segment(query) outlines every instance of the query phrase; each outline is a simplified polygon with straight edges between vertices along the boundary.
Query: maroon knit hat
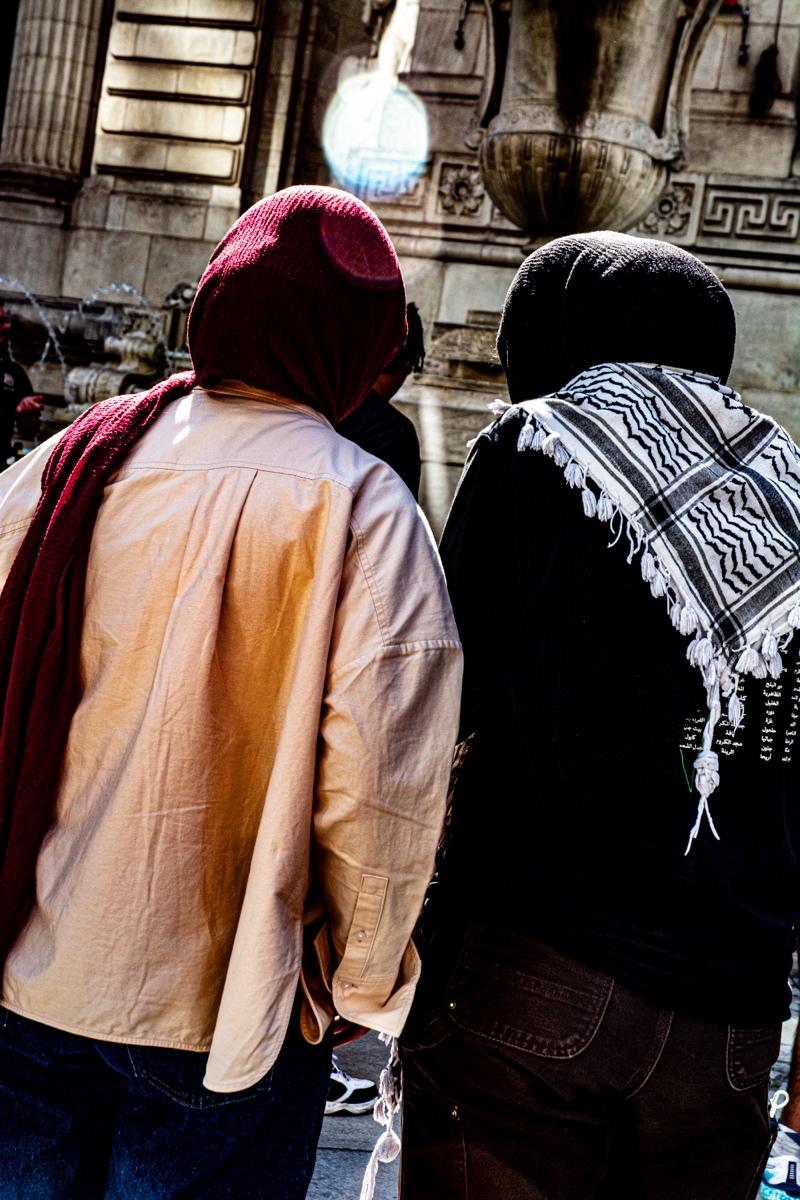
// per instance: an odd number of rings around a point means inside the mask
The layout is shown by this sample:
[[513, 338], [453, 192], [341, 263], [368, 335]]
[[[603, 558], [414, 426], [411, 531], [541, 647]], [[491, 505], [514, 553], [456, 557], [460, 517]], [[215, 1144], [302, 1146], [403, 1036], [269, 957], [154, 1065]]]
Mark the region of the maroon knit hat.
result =
[[331, 188], [299, 186], [286, 189], [246, 210], [218, 245], [198, 286], [188, 325], [189, 345], [198, 382], [208, 386], [221, 379], [235, 379], [311, 406], [335, 422], [357, 407], [405, 338], [405, 294], [399, 262], [384, 228], [368, 207], [350, 194]]

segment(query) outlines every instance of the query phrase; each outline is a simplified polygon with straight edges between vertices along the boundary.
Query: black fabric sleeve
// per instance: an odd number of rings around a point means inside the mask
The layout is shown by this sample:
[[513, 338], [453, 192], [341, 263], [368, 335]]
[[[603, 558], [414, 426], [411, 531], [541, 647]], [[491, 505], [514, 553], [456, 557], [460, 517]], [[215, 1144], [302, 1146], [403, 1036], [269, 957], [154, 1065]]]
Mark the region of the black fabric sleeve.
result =
[[440, 550], [456, 621], [464, 650], [464, 676], [459, 741], [474, 732], [480, 723], [482, 709], [490, 690], [489, 665], [492, 654], [490, 632], [501, 617], [500, 606], [503, 593], [503, 577], [509, 566], [503, 561], [499, 527], [502, 522], [502, 495], [499, 468], [500, 451], [489, 431], [479, 437], [469, 457], [453, 501], [441, 539]]

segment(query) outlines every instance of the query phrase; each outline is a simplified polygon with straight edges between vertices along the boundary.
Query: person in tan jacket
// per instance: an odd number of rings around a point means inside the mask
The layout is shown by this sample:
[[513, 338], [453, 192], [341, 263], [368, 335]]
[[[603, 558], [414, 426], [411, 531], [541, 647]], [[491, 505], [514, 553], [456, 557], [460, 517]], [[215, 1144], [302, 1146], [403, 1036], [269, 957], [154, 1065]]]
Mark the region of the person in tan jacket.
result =
[[90, 1199], [303, 1197], [311, 1175], [328, 1080], [332, 1016], [393, 1035], [401, 1030], [413, 997], [420, 964], [410, 937], [428, 881], [440, 828], [459, 708], [461, 652], [435, 545], [411, 494], [388, 467], [335, 433], [332, 422], [357, 405], [404, 337], [404, 292], [397, 258], [380, 223], [359, 200], [330, 188], [291, 188], [253, 206], [225, 236], [200, 283], [188, 326], [194, 369], [142, 395], [103, 401], [0, 478], [0, 670], [5, 688], [0, 743], [0, 890], [4, 967], [0, 1013], [0, 1194], [22, 1200], [43, 1196]]

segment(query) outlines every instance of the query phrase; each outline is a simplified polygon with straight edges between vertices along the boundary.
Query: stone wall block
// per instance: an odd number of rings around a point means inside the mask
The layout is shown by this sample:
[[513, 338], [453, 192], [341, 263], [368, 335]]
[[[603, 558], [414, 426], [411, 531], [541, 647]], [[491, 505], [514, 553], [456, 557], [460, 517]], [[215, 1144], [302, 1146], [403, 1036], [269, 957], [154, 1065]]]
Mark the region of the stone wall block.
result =
[[257, 46], [255, 34], [249, 31], [239, 31], [235, 33], [234, 46], [234, 50], [232, 62], [236, 65], [241, 66], [251, 66], [255, 60], [256, 48]]
[[[257, 8], [255, 0], [225, 0], [224, 9], [224, 17], [226, 21], [254, 24], [257, 14]], [[188, 0], [188, 14], [190, 18], [200, 20], [220, 18], [220, 0]]]
[[[254, 49], [254, 34], [242, 35], [235, 31], [208, 27], [191, 27], [149, 24], [134, 26], [135, 35], [131, 57], [147, 60], [180, 61], [202, 64], [232, 64], [236, 62], [247, 66], [252, 61]], [[238, 57], [237, 36], [250, 36], [250, 59]], [[122, 57], [115, 44], [113, 50], [115, 56]]]
[[236, 151], [218, 146], [195, 144], [167, 143], [165, 169], [174, 173], [223, 179], [233, 178], [237, 175], [238, 155]]
[[119, 138], [101, 133], [96, 138], [96, 157], [108, 171], [120, 170], [124, 173], [142, 171], [149, 172], [163, 172], [166, 167], [167, 144], [155, 139]]
[[121, 59], [132, 58], [136, 51], [138, 28], [135, 24], [115, 22], [111, 30], [109, 50], [112, 55]]
[[[41, 295], [58, 296], [61, 292], [61, 287], [65, 242], [59, 228], [43, 228], [37, 218], [42, 213], [53, 214], [53, 208], [38, 207], [38, 212], [20, 212], [16, 205], [12, 206], [0, 205], [0, 243], [3, 247], [2, 264], [2, 273], [23, 282], [30, 290]], [[3, 220], [7, 212], [10, 220]], [[63, 219], [59, 212], [57, 219]]]
[[712, 90], [717, 87], [723, 59], [728, 43], [728, 30], [719, 21], [710, 32], [707, 40], [698, 60], [693, 78], [692, 85], [694, 89], [707, 89]]
[[[718, 86], [721, 91], [737, 91], [749, 94], [753, 88], [755, 76], [755, 67], [762, 52], [774, 42], [774, 23], [754, 22], [750, 26], [749, 38], [750, 52], [748, 64], [742, 67], [738, 62], [738, 50], [740, 39], [740, 31], [734, 24], [728, 28], [726, 46], [722, 58]], [[780, 30], [778, 40], [779, 55], [778, 60], [778, 73], [781, 80], [783, 93], [790, 93], [793, 89], [800, 43], [800, 27], [783, 24]]]
[[187, 239], [199, 239], [203, 237], [207, 210], [203, 205], [171, 204], [156, 200], [150, 200], [143, 197], [128, 197], [125, 221], [125, 227], [131, 230]]
[[146, 17], [156, 16], [177, 19], [186, 19], [189, 14], [189, 0], [119, 0], [117, 14], [134, 15], [140, 15]]
[[103, 228], [106, 224], [111, 193], [112, 181], [109, 176], [95, 176], [85, 181], [73, 205], [72, 212], [72, 224], [77, 227], [90, 227]]
[[753, 5], [753, 16], [757, 16], [758, 20], [773, 26], [781, 9], [781, 15], [782, 25], [800, 24], [800, 0], [783, 0], [782, 5], [780, 0], [759, 0], [757, 11]]
[[107, 133], [154, 134], [169, 138], [180, 138], [209, 141], [241, 142], [244, 130], [244, 112], [241, 108], [218, 105], [201, 105], [177, 102], [165, 104], [156, 100], [107, 98], [103, 105], [100, 127]]
[[249, 91], [249, 72], [238, 69], [214, 69], [182, 64], [164, 65], [133, 60], [112, 60], [107, 64], [105, 82], [107, 91], [112, 95], [117, 91], [158, 93], [177, 98], [181, 96], [227, 100], [240, 103], [246, 102]]
[[166, 93], [172, 95], [178, 91], [178, 67], [170, 65], [160, 65], [111, 58], [106, 66], [105, 83], [106, 90], [112, 94], [117, 90], [130, 91], [149, 91]]
[[121, 230], [125, 228], [125, 211], [127, 203], [127, 197], [123, 194], [114, 194], [109, 197], [107, 207], [106, 228], [116, 230]]
[[697, 112], [693, 113], [690, 146], [690, 167], [712, 172], [760, 176], [773, 179], [787, 177], [790, 172], [796, 130], [789, 124], [772, 124], [754, 121], [747, 116], [729, 118]]
[[224, 236], [230, 227], [237, 219], [240, 211], [236, 207], [211, 206], [205, 211], [205, 222], [202, 234], [204, 239], [214, 244], [218, 243]]
[[485, 68], [485, 16], [477, 6], [468, 12], [464, 27], [464, 49], [459, 51], [454, 48], [454, 39], [459, 19], [459, 6], [451, 7], [434, 6], [423, 2], [420, 8], [416, 35], [411, 62], [411, 73], [446, 73], [454, 75], [482, 75]]
[[213, 248], [208, 242], [161, 237], [152, 237], [143, 290], [157, 304], [172, 290], [178, 280], [194, 281], [199, 278], [206, 266]]
[[103, 230], [74, 230], [71, 235], [67, 252], [61, 289], [63, 295], [79, 299], [88, 295], [97, 288], [111, 282], [128, 283], [141, 290], [144, 284], [145, 270], [150, 241], [149, 235]]

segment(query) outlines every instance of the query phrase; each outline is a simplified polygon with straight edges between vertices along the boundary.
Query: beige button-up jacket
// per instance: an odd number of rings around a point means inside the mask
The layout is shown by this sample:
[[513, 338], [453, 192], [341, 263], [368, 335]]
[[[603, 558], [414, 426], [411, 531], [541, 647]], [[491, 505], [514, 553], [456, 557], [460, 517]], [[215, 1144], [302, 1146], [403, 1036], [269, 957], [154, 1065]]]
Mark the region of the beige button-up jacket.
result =
[[[430, 874], [442, 817], [459, 704], [461, 652], [434, 542], [407, 488], [389, 468], [336, 434], [326, 419], [309, 409], [233, 383], [212, 392], [197, 390], [167, 407], [108, 484], [97, 520], [88, 567], [81, 659], [84, 690], [72, 723], [58, 797], [57, 820], [39, 855], [36, 909], [6, 964], [1, 1003], [24, 1016], [92, 1038], [209, 1051], [206, 1085], [217, 1092], [235, 1091], [255, 1083], [272, 1066], [285, 1035], [300, 979], [305, 992], [301, 1025], [308, 1040], [320, 1039], [333, 1013], [392, 1035], [401, 1031], [419, 972], [417, 954], [409, 939]], [[0, 582], [4, 581], [36, 503], [50, 441], [0, 476]]]

